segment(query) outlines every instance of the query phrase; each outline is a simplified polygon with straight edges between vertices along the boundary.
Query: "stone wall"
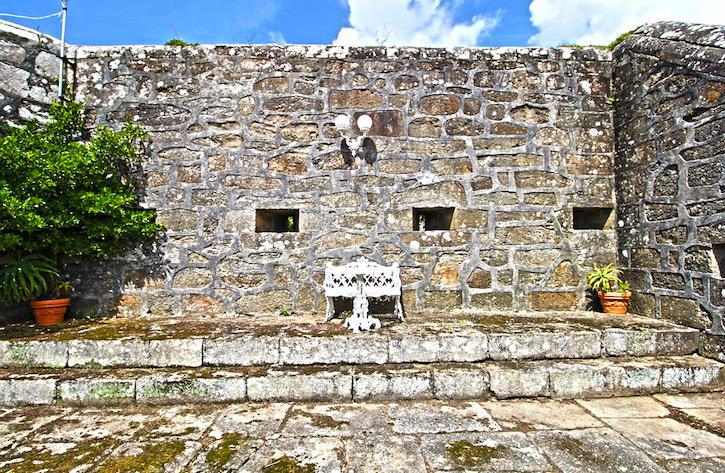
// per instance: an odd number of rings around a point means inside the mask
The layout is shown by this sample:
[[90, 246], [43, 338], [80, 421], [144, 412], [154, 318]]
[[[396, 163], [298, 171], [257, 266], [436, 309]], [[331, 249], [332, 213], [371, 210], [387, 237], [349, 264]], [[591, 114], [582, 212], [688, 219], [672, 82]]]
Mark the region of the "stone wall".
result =
[[[128, 119], [141, 124], [152, 133], [147, 163], [144, 204], [156, 209], [167, 231], [152, 253], [161, 270], [152, 275], [140, 252], [129, 263], [109, 262], [90, 279], [106, 280], [109, 290], [100, 293], [102, 311], [116, 305], [123, 314], [206, 314], [296, 311], [319, 311], [324, 301], [321, 285], [326, 263], [342, 264], [363, 255], [383, 264], [400, 263], [406, 310], [467, 307], [483, 309], [572, 309], [586, 306], [583, 274], [593, 262], [604, 263], [616, 259], [616, 237], [611, 218], [598, 229], [573, 229], [573, 208], [613, 208], [613, 132], [609, 102], [611, 67], [609, 53], [593, 50], [547, 49], [455, 49], [238, 46], [79, 48], [77, 52], [77, 98], [86, 103], [93, 123], [115, 126]], [[344, 158], [333, 123], [336, 114], [371, 114], [377, 159], [370, 164]], [[297, 232], [256, 232], [257, 210], [298, 211]], [[448, 230], [419, 231], [414, 223], [413, 209], [454, 209]], [[97, 285], [85, 295], [98, 298]]]
[[635, 291], [632, 310], [641, 314], [669, 319], [689, 326], [724, 335], [725, 285], [722, 246], [725, 242], [725, 119], [725, 28], [675, 23], [659, 23], [641, 29], [616, 49], [613, 56], [617, 158], [616, 165], [620, 260]]
[[[58, 79], [60, 64], [60, 41], [41, 34], [33, 30], [0, 20], [0, 123], [19, 124], [33, 119], [46, 120], [48, 106], [58, 99]], [[72, 81], [72, 70], [69, 66], [65, 75]]]

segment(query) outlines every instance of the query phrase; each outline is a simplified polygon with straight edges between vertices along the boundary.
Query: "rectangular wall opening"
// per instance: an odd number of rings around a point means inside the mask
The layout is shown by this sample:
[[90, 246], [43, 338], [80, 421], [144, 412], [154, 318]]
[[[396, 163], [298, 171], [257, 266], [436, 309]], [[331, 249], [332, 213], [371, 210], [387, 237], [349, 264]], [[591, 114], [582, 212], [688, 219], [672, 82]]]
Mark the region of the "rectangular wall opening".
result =
[[285, 233], [283, 232], [299, 232], [299, 210], [295, 209], [257, 209], [255, 217], [255, 230], [257, 233], [266, 232]]
[[725, 278], [725, 244], [721, 243], [722, 244], [713, 244], [712, 249], [719, 271], [719, 278]]
[[574, 230], [604, 230], [614, 228], [613, 222], [614, 218], [613, 208], [609, 207], [573, 207], [573, 226]]
[[416, 231], [443, 230], [450, 230], [454, 212], [454, 208], [450, 207], [442, 207], [438, 208], [413, 208], [413, 229]]

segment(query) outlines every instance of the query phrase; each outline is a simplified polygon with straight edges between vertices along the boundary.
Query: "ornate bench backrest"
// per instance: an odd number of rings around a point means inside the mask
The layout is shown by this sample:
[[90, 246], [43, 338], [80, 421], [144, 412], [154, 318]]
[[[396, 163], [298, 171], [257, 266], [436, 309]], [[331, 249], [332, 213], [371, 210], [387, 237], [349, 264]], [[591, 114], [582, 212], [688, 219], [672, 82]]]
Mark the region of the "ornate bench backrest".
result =
[[329, 262], [326, 267], [324, 285], [326, 296], [337, 297], [353, 297], [357, 292], [357, 277], [361, 276], [363, 280], [363, 292], [366, 297], [400, 296], [401, 285], [399, 268], [397, 262], [391, 266], [384, 266], [363, 258], [362, 260], [342, 266], [333, 266]]

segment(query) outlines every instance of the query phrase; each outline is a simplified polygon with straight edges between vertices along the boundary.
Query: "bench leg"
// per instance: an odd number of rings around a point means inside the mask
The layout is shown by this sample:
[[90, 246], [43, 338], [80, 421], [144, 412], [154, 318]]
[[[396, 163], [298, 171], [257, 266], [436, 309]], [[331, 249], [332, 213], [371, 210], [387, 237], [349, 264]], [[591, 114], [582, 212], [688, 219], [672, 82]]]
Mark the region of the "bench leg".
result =
[[330, 297], [326, 296], [326, 313], [325, 320], [326, 322], [332, 320], [334, 316], [334, 306], [332, 297]]
[[395, 314], [397, 318], [401, 321], [404, 321], [405, 319], [403, 312], [401, 303], [400, 296], [395, 296]]

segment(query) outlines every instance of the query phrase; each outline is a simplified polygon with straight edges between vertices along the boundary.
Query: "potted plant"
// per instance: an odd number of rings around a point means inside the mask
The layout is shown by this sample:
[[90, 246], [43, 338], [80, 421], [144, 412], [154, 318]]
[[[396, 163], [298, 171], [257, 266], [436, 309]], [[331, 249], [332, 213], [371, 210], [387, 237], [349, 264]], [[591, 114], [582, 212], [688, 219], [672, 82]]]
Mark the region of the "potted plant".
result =
[[6, 303], [29, 303], [34, 313], [36, 323], [41, 326], [51, 326], [62, 322], [71, 300], [68, 294], [72, 289], [70, 282], [58, 281], [58, 272], [54, 263], [49, 259], [40, 255], [31, 254], [18, 258], [7, 256], [0, 258], [0, 301]]
[[[56, 297], [67, 301], [68, 283], [58, 283], [58, 264], [87, 265], [121, 254], [141, 243], [155, 237], [163, 228], [156, 220], [156, 211], [142, 207], [139, 197], [145, 181], [141, 165], [148, 136], [143, 129], [130, 123], [118, 127], [117, 131], [101, 125], [91, 130], [84, 127], [83, 105], [75, 102], [54, 103], [49, 110], [50, 120], [44, 124], [32, 122], [20, 127], [0, 126], [0, 258], [2, 262], [2, 300], [10, 302], [25, 302]], [[35, 305], [48, 306], [48, 301], [38, 301]], [[81, 294], [87, 289], [80, 287]]]
[[605, 266], [600, 267], [595, 264], [593, 270], [587, 274], [587, 282], [592, 291], [597, 294], [605, 313], [623, 315], [627, 313], [631, 292], [629, 289], [629, 283], [620, 279], [621, 270], [616, 268], [611, 263]]

